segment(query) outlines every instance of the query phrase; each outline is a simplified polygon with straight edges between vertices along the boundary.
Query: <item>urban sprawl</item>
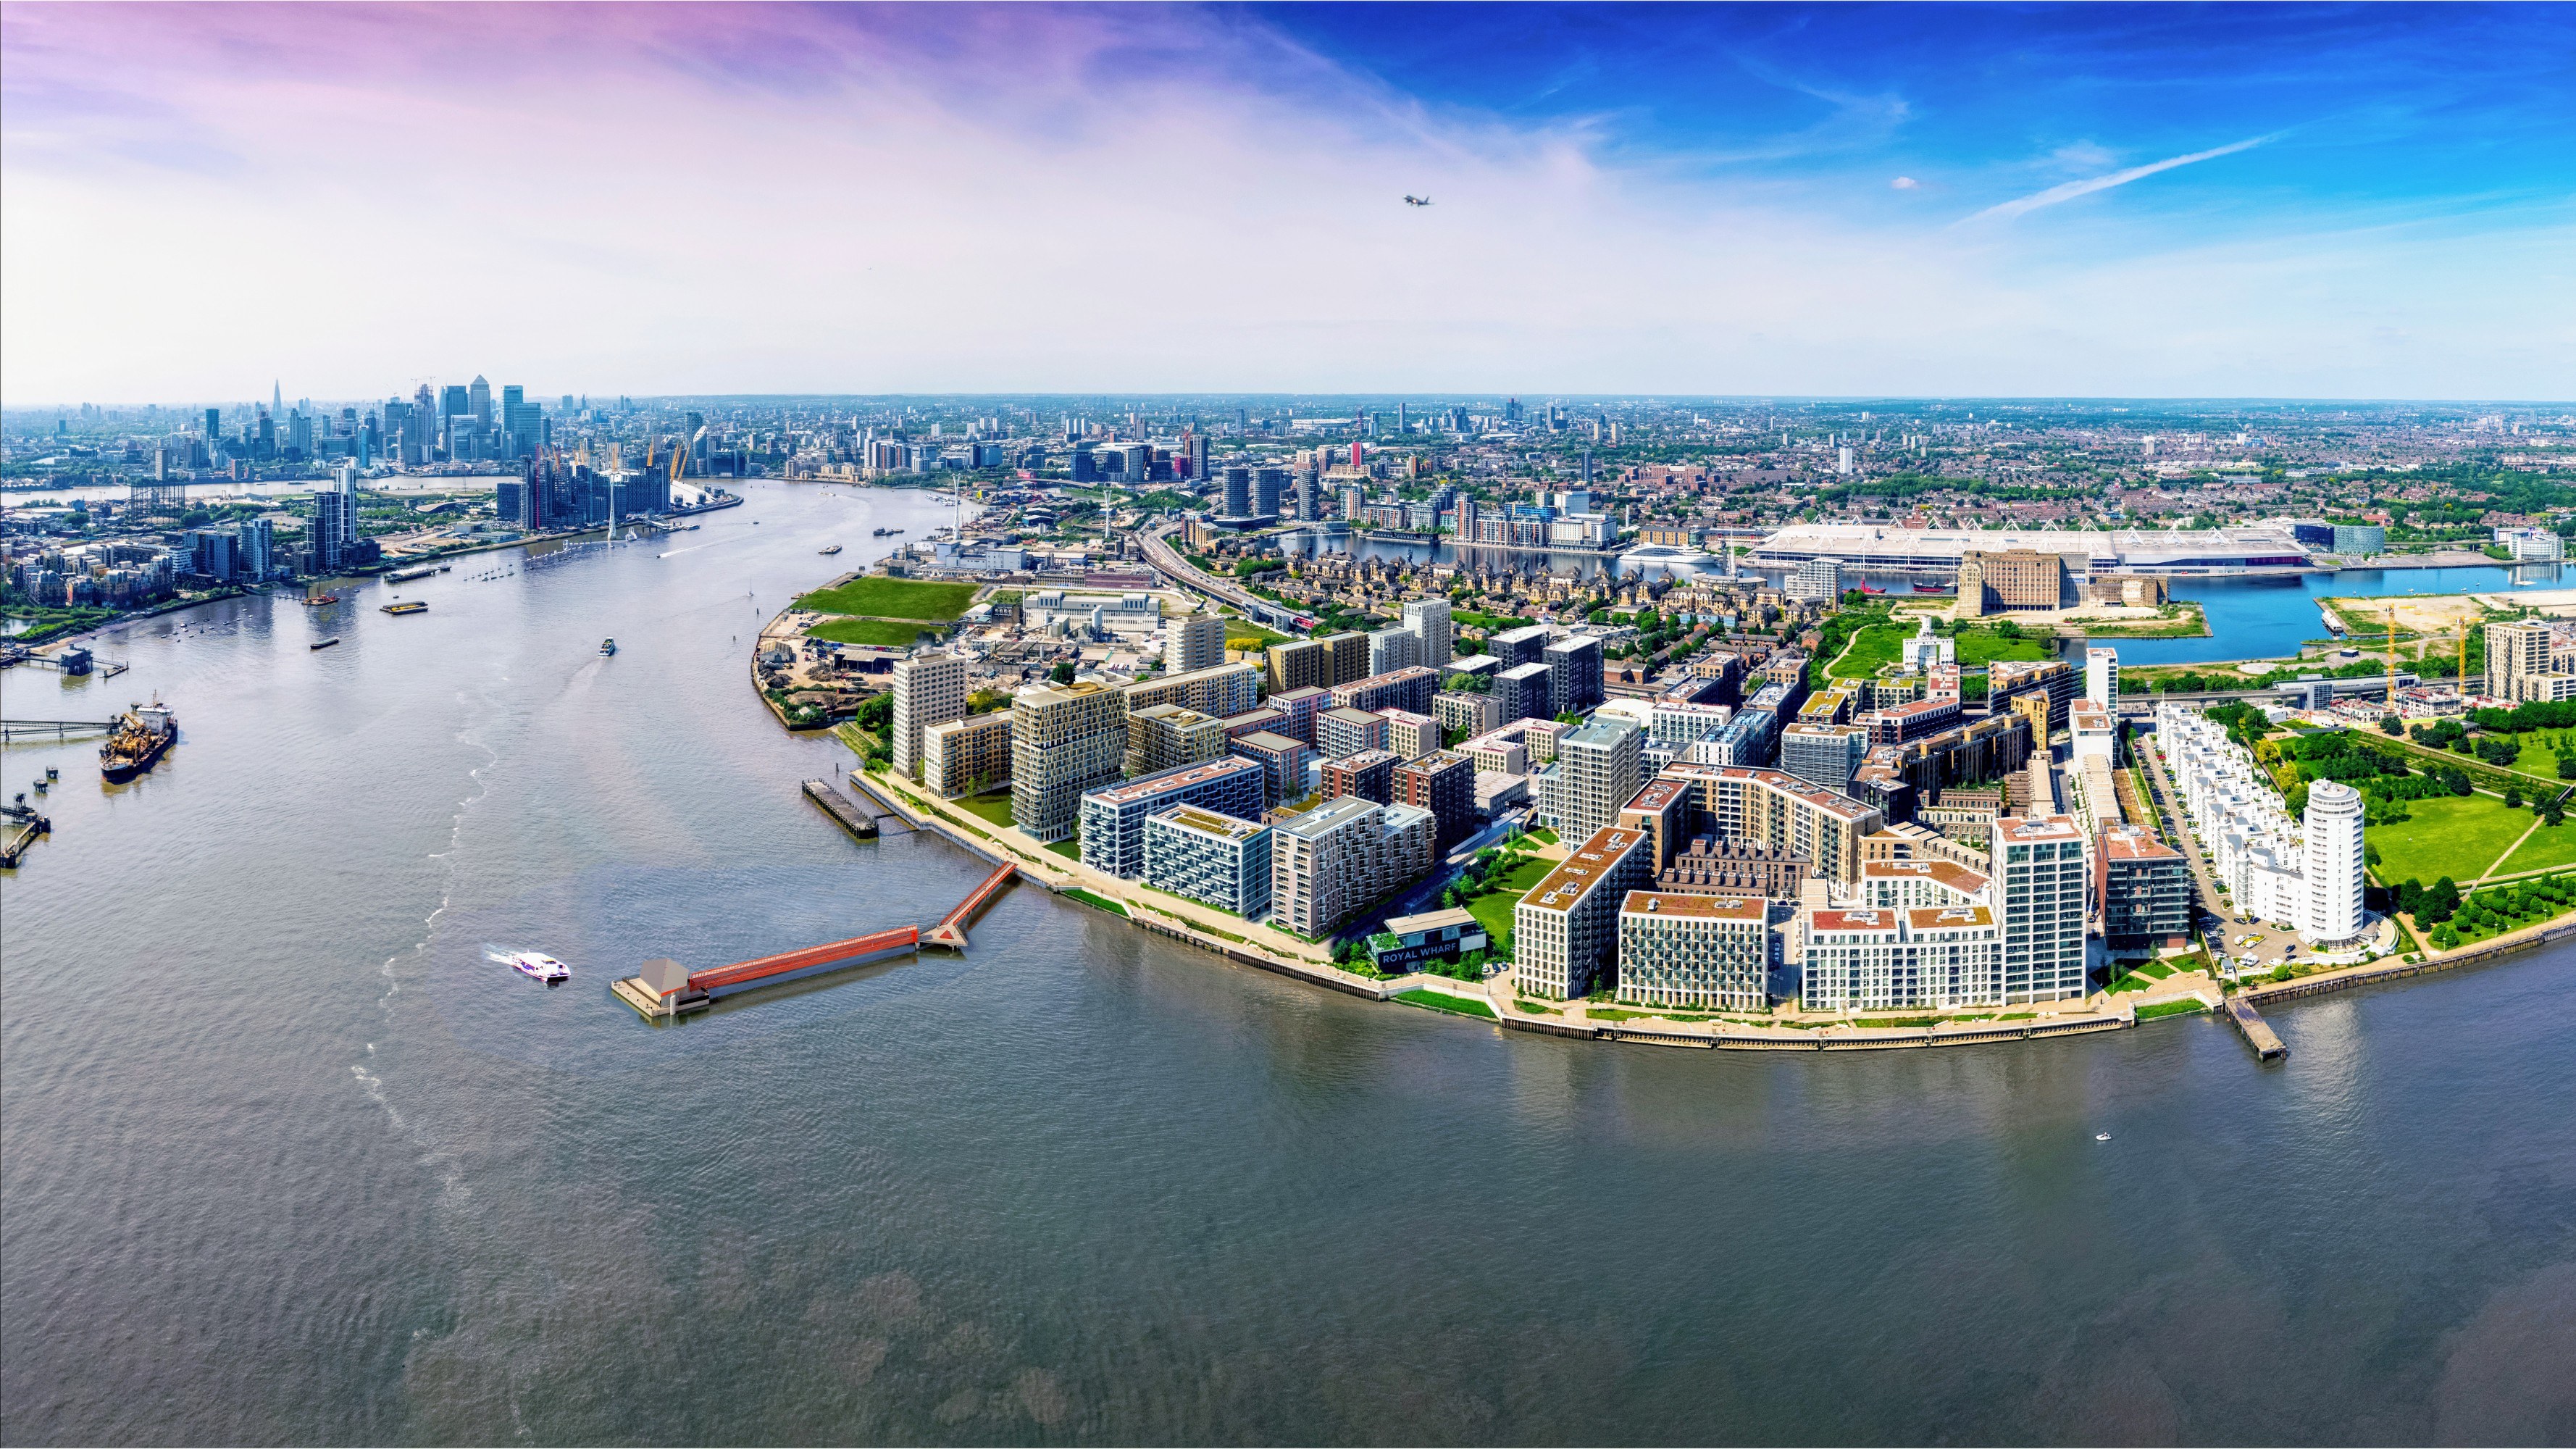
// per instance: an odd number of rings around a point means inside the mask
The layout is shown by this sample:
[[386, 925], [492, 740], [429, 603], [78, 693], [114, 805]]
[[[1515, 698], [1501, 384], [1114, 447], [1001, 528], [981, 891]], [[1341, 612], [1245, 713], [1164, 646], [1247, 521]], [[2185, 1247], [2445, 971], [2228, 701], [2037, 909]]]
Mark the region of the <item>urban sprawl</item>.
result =
[[[1438, 972], [1539, 1012], [1581, 1001], [1625, 1013], [1743, 1021], [2047, 1015], [2121, 997], [2447, 950], [2554, 916], [2575, 893], [2522, 841], [2556, 842], [2576, 720], [2575, 595], [2329, 601], [2297, 658], [2122, 671], [2119, 640], [2206, 636], [2191, 581], [2355, 568], [2554, 563], [2576, 527], [2576, 423], [2561, 411], [2411, 406], [1464, 399], [529, 399], [477, 380], [370, 403], [13, 411], [5, 419], [7, 602], [23, 647], [141, 610], [551, 536], [639, 526], [739, 501], [722, 479], [929, 490], [948, 521], [804, 595], [762, 633], [753, 676], [784, 724], [840, 728], [880, 784], [935, 818], [1053, 868], [1094, 901], [1373, 978]], [[2418, 879], [2380, 827], [2475, 808], [2528, 814], [2506, 855]]]

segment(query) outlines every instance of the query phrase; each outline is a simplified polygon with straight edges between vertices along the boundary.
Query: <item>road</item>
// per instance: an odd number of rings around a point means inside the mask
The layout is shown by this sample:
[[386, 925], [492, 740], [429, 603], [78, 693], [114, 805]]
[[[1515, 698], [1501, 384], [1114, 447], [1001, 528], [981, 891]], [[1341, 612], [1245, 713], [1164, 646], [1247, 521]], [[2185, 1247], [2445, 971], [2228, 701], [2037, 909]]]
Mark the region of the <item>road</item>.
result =
[[1160, 572], [1186, 590], [1242, 610], [1253, 619], [1273, 619], [1294, 612], [1281, 605], [1259, 598], [1238, 586], [1206, 573], [1187, 561], [1158, 532], [1138, 531], [1148, 561]]

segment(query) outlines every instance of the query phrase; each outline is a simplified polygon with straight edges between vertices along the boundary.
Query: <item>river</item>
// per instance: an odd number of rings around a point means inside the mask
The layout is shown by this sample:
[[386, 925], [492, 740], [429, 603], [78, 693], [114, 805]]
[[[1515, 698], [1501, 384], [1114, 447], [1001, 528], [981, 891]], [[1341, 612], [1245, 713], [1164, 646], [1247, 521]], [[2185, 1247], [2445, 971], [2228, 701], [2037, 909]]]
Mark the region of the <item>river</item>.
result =
[[[655, 1030], [608, 997], [607, 981], [651, 955], [707, 965], [942, 913], [982, 868], [937, 839], [853, 843], [797, 793], [842, 758], [830, 740], [783, 734], [747, 688], [744, 651], [789, 593], [945, 520], [921, 493], [757, 483], [697, 531], [517, 569], [515, 552], [473, 555], [436, 580], [358, 586], [335, 608], [244, 598], [128, 626], [98, 642], [118, 679], [0, 674], [10, 716], [84, 718], [157, 692], [179, 711], [184, 739], [152, 776], [104, 788], [89, 744], [11, 746], [0, 759], [12, 792], [55, 763], [54, 833], [0, 889], [0, 1436], [11, 1442], [1587, 1441], [2563, 1442], [2576, 1435], [2576, 1029], [2566, 952], [2280, 1009], [2289, 1062], [2266, 1070], [2215, 1020], [2023, 1046], [1834, 1056], [1727, 1054], [1566, 1042], [1324, 993], [1183, 948], [1021, 885], [975, 927], [973, 952], [879, 967]], [[486, 958], [522, 946], [564, 956], [577, 975], [549, 991]], [[427, 614], [378, 613], [397, 587]]]

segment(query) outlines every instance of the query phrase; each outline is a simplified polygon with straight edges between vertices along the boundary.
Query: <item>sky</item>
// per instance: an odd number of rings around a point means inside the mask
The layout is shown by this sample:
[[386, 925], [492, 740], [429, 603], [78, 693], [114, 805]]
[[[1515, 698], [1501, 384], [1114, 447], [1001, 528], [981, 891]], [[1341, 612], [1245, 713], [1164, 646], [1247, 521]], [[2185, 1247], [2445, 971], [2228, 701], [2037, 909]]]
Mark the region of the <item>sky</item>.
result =
[[1125, 6], [79, 5], [0, 3], [0, 400], [10, 407], [297, 396], [362, 399], [482, 374], [534, 394], [1349, 391], [1556, 394], [2576, 399], [2576, 7], [2552, 5]]

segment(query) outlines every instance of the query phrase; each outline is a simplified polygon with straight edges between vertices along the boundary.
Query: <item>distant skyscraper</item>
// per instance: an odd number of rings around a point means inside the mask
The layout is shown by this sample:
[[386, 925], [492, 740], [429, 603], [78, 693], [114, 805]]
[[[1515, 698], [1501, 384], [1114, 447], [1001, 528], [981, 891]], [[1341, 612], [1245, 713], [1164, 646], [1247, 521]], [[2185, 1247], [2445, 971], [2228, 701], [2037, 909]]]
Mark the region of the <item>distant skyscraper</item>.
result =
[[478, 429], [487, 428], [493, 423], [493, 413], [491, 387], [486, 379], [478, 373], [468, 388], [469, 405], [468, 410], [475, 420]]

